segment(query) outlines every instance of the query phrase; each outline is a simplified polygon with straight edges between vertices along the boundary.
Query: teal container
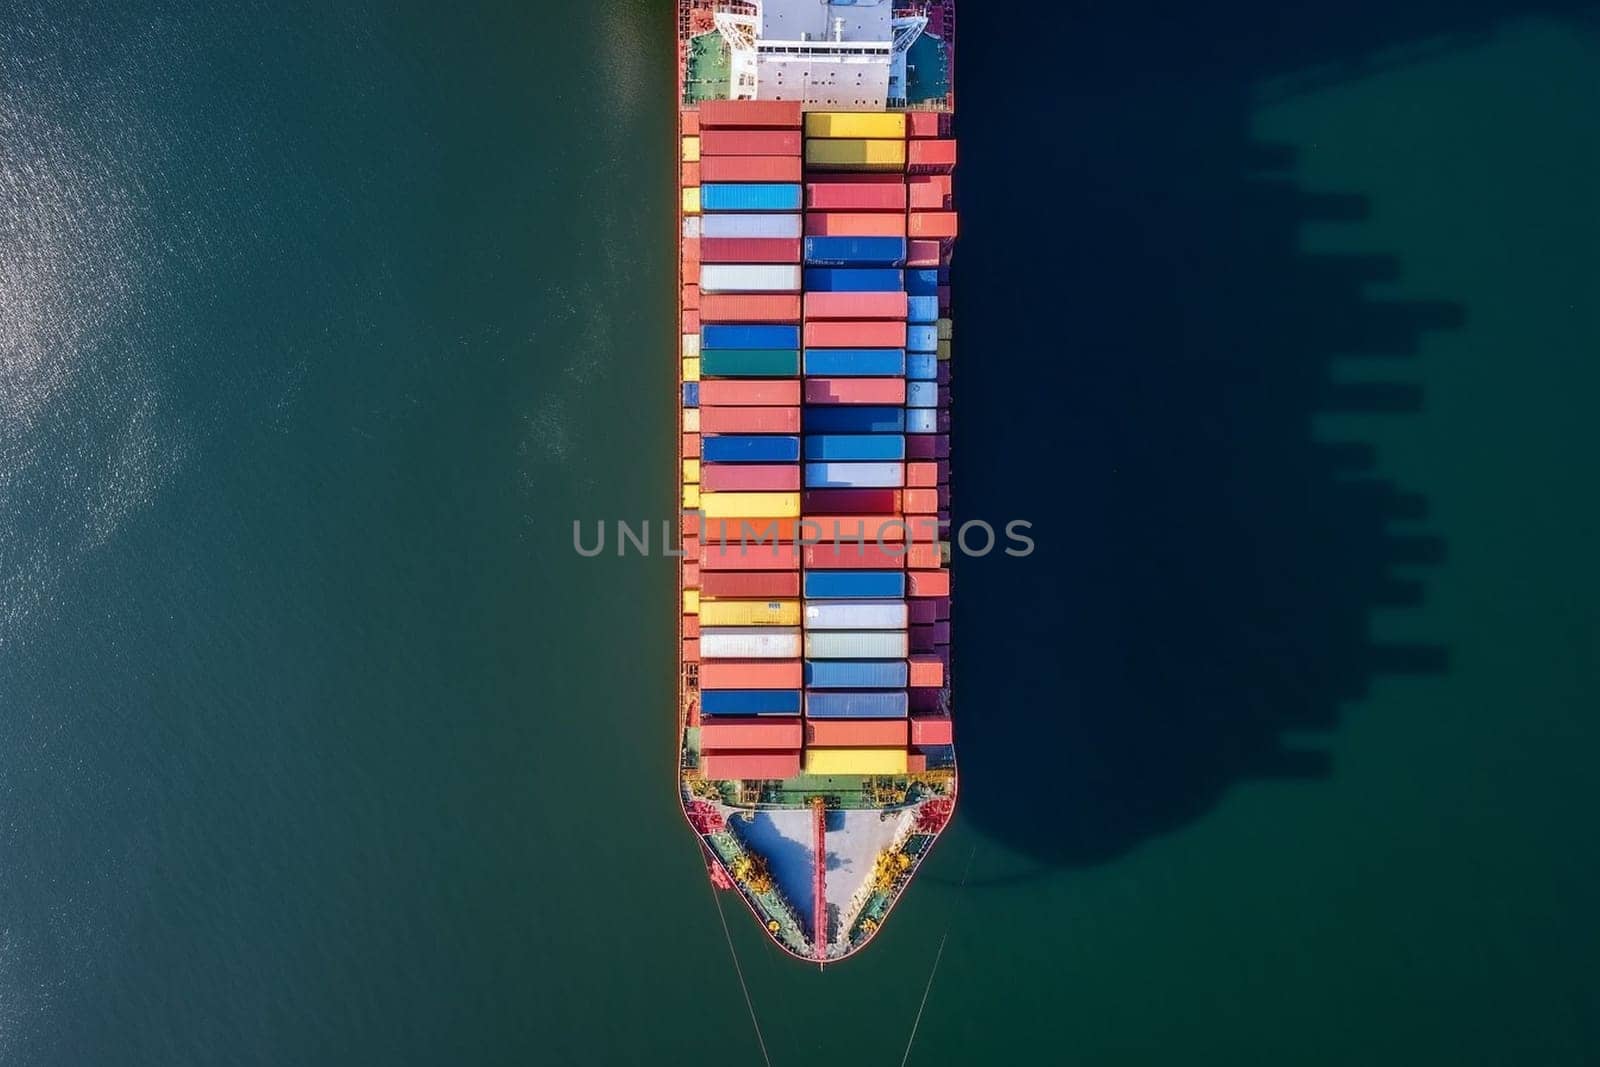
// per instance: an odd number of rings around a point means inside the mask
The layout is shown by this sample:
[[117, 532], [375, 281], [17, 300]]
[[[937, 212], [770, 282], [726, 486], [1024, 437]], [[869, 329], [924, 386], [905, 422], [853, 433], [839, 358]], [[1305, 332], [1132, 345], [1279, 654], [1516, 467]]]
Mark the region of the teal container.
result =
[[765, 377], [797, 377], [800, 372], [800, 353], [798, 349], [731, 349], [702, 349], [700, 370], [703, 377], [755, 378]]

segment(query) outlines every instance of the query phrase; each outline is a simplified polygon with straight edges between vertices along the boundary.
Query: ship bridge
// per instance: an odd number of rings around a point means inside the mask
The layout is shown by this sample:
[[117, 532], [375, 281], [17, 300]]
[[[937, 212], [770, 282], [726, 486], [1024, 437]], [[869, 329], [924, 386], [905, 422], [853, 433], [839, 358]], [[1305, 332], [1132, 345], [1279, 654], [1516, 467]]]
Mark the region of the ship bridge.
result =
[[731, 52], [730, 99], [797, 100], [809, 109], [876, 111], [905, 105], [907, 77], [906, 53], [928, 24], [925, 15], [895, 16], [892, 0], [760, 0], [736, 4], [716, 13], [716, 26]]

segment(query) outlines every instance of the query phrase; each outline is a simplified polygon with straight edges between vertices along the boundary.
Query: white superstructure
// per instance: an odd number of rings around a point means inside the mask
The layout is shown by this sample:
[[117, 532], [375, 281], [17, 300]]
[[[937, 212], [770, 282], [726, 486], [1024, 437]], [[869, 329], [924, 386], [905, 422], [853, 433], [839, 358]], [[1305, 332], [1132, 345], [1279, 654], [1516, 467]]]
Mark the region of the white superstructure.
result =
[[906, 80], [906, 52], [927, 25], [925, 16], [894, 17], [892, 0], [760, 0], [738, 6], [746, 10], [753, 6], [755, 14], [719, 10], [715, 24], [731, 50], [730, 96], [735, 99], [801, 100], [805, 106], [834, 110], [879, 110], [904, 104]]

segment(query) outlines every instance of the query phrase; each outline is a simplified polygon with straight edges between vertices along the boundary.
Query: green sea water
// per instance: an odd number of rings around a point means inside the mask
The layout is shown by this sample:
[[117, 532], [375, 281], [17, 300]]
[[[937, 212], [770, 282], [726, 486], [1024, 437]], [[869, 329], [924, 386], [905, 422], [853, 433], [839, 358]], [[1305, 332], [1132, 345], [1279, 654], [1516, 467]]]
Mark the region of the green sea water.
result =
[[[673, 801], [674, 567], [665, 559], [575, 557], [571, 521], [670, 515], [675, 481], [671, 4], [626, 2], [560, 14], [522, 5], [16, 3], [0, 23], [0, 1062], [31, 1065], [761, 1063], [763, 1057], [704, 868]], [[1035, 522], [1036, 556], [958, 562], [956, 699], [964, 791], [956, 823], [871, 948], [825, 974], [779, 956], [733, 898], [721, 902], [770, 1062], [965, 1063], [1587, 1064], [1600, 1060], [1591, 786], [1600, 730], [1600, 436], [1592, 412], [1600, 386], [1599, 38], [1592, 10], [1471, 5], [1072, 14], [1024, 65], [1003, 10], [961, 9], [962, 237], [956, 268], [957, 512]]]

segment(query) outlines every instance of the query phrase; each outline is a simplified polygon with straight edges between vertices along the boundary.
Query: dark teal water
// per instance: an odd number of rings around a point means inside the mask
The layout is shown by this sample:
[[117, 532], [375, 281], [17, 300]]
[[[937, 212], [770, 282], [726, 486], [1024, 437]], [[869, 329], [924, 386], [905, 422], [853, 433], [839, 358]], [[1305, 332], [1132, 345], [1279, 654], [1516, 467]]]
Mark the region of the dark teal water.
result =
[[[0, 1062], [26, 1064], [760, 1063], [702, 865], [671, 801], [672, 568], [663, 560], [573, 558], [570, 519], [662, 516], [674, 505], [670, 5], [622, 2], [562, 23], [520, 5], [10, 4], [0, 30]], [[1600, 698], [1599, 432], [1596, 22], [1585, 10], [1474, 5], [1073, 15], [1037, 63], [1017, 65], [1001, 12], [962, 11], [963, 239], [958, 265], [959, 498], [968, 516], [1034, 519], [1040, 550], [1030, 561], [962, 561], [957, 629], [964, 780], [959, 823], [871, 950], [823, 975], [779, 957], [732, 901], [727, 914], [773, 1063], [900, 1060], [941, 938], [948, 936], [909, 1062], [1583, 1064], [1597, 1059], [1591, 794]]]

